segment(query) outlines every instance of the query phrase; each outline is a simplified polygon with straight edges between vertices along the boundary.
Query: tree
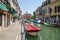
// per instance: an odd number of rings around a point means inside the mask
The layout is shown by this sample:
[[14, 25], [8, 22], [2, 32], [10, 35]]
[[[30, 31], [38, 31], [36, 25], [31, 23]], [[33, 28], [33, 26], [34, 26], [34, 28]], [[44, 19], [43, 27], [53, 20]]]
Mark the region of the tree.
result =
[[33, 19], [37, 18], [36, 17], [36, 12], [34, 10], [32, 18]]
[[36, 12], [33, 12], [33, 15], [36, 15]]
[[36, 17], [36, 15], [32, 16], [32, 19], [35, 19]]

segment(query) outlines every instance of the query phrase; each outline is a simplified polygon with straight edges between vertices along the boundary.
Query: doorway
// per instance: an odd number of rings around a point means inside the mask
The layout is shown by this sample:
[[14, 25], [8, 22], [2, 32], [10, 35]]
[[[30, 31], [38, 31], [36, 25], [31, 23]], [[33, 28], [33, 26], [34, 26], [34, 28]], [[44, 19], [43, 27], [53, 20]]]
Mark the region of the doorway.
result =
[[0, 26], [2, 26], [2, 15], [0, 15]]

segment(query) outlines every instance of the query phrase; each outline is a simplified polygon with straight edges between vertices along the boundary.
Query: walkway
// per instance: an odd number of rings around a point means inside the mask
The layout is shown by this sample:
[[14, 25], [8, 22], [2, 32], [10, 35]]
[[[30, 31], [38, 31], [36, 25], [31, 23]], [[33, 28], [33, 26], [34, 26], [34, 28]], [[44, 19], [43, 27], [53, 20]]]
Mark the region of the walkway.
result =
[[20, 25], [18, 21], [16, 21], [16, 22], [12, 24], [8, 27], [5, 28], [0, 34], [0, 40], [17, 40], [18, 36], [19, 34], [19, 39], [18, 40], [21, 40], [21, 23]]

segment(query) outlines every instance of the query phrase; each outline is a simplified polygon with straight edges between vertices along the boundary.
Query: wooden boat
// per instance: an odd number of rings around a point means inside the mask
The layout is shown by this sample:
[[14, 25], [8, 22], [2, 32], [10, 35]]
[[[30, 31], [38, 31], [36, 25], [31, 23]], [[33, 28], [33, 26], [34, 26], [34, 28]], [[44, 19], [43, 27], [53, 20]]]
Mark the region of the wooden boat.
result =
[[26, 30], [26, 31], [29, 35], [36, 36], [37, 34], [41, 29], [42, 28], [38, 28], [30, 24], [28, 24], [25, 26]]

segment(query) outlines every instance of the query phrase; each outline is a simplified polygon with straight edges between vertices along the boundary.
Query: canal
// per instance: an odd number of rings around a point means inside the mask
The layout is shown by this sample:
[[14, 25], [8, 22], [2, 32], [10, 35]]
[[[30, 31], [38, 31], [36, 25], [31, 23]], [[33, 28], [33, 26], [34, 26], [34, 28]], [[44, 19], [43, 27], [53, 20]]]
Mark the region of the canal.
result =
[[42, 24], [39, 26], [37, 27], [40, 27], [42, 29], [38, 34], [38, 35], [34, 37], [27, 34], [26, 39], [29, 40], [60, 40], [60, 28], [56, 26], [57, 27], [51, 26], [49, 26]]

